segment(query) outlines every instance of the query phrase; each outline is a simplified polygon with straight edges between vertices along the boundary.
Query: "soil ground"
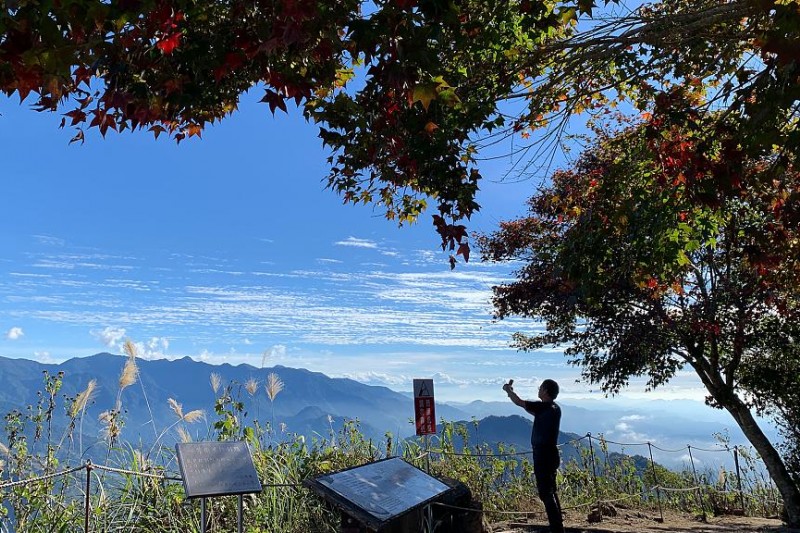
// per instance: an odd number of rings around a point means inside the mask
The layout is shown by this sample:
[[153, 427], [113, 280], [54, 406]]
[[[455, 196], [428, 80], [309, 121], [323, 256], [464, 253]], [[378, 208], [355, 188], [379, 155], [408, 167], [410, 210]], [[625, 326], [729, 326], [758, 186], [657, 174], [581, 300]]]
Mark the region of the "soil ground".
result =
[[[800, 529], [787, 528], [779, 519], [732, 516], [709, 517], [705, 522], [697, 517], [670, 512], [664, 512], [664, 521], [660, 522], [660, 513], [648, 513], [623, 509], [618, 512], [617, 516], [611, 517], [604, 516], [600, 523], [589, 524], [586, 516], [566, 515], [565, 526], [567, 533], [775, 533], [800, 533]], [[545, 533], [549, 531], [546, 525], [546, 518], [539, 514], [527, 520], [511, 520], [491, 525], [492, 533]]]

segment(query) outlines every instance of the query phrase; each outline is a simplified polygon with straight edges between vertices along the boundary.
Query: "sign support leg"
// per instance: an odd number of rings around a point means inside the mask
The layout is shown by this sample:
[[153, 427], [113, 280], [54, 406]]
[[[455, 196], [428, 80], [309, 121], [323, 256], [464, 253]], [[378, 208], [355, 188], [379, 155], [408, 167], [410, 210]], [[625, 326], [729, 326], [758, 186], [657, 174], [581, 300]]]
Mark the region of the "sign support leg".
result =
[[238, 494], [237, 522], [237, 529], [238, 533], [243, 533], [243, 496]]
[[429, 475], [430, 473], [430, 444], [429, 435], [425, 434], [423, 438], [424, 438], [425, 449], [426, 467], [426, 471]]
[[205, 533], [206, 531], [206, 498], [201, 498], [201, 533]]

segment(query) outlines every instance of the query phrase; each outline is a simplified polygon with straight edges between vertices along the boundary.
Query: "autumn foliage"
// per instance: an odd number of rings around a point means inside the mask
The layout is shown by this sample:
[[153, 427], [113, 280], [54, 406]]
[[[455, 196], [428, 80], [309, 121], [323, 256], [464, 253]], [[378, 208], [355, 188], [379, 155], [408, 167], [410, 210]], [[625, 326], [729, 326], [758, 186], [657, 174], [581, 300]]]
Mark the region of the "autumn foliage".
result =
[[[36, 110], [60, 112], [62, 125], [75, 128], [73, 141], [83, 142], [88, 131], [143, 130], [177, 140], [201, 136], [206, 126], [236, 111], [241, 93], [253, 89], [263, 93], [262, 101], [273, 114], [295, 104], [320, 126], [320, 139], [332, 150], [328, 185], [347, 202], [376, 204], [398, 223], [415, 220], [432, 200], [445, 224], [435, 223], [447, 250], [458, 223], [478, 210], [480, 148], [511, 138], [522, 159], [538, 152], [532, 149], [541, 131], [559, 132], [568, 118], [603, 113], [622, 102], [649, 112], [672, 83], [693, 83], [712, 95], [702, 113], [714, 106], [730, 109], [740, 148], [749, 157], [759, 157], [776, 143], [793, 154], [800, 145], [796, 124], [798, 37], [800, 18], [796, 2], [783, 0], [663, 0], [628, 11], [616, 9], [616, 1], [562, 0], [541, 3], [524, 0], [383, 0], [368, 3], [352, 0], [7, 0], [0, 11], [0, 91], [31, 104]], [[464, 238], [457, 244], [466, 260], [470, 243]], [[521, 101], [514, 115], [504, 105]], [[515, 164], [524, 171], [535, 160]]]
[[484, 258], [493, 261], [522, 260], [515, 281], [495, 288], [494, 304], [497, 317], [523, 316], [542, 320], [547, 328], [541, 334], [516, 333], [515, 346], [528, 351], [550, 345], [562, 347], [571, 363], [581, 368], [583, 377], [614, 394], [635, 379], [643, 379], [648, 389], [661, 387], [687, 367], [695, 372], [708, 392], [707, 403], [728, 410], [765, 461], [784, 498], [792, 521], [796, 519], [800, 495], [783, 459], [756, 424], [750, 410], [777, 415], [788, 437], [797, 434], [797, 397], [800, 362], [795, 346], [800, 330], [800, 217], [800, 176], [793, 159], [777, 150], [758, 159], [747, 158], [725, 120], [696, 113], [697, 93], [679, 88], [661, 98], [646, 120], [614, 134], [598, 131], [598, 140], [571, 168], [554, 173], [550, 184], [529, 199], [529, 216], [502, 223], [498, 232], [480, 239]]

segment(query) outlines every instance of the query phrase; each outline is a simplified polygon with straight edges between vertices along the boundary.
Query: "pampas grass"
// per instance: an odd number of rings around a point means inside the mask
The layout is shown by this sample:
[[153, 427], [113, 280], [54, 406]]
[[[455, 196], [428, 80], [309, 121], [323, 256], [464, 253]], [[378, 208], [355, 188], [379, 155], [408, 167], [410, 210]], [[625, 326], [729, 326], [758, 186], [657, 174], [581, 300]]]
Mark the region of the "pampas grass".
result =
[[178, 426], [181, 422], [189, 424], [205, 419], [205, 412], [200, 409], [184, 412], [182, 404], [172, 398], [168, 398], [167, 402], [169, 407], [178, 419], [162, 431], [157, 437], [155, 442], [151, 448], [148, 457], [154, 451], [165, 434], [177, 426], [176, 430], [182, 442], [188, 442], [192, 440], [184, 426]]
[[185, 443], [192, 442], [192, 438], [190, 434], [187, 429], [183, 426], [179, 426], [176, 430], [181, 443]]
[[130, 340], [126, 340], [124, 346], [124, 351], [128, 356], [119, 379], [119, 388], [120, 392], [129, 386], [133, 385], [137, 380], [139, 371], [136, 362], [136, 347]]
[[84, 412], [88, 404], [93, 398], [96, 392], [96, 379], [91, 379], [86, 388], [76, 396], [70, 407], [69, 412], [70, 418], [76, 418], [79, 414]]
[[80, 422], [78, 428], [79, 450], [83, 452], [83, 422], [86, 409], [96, 393], [96, 379], [91, 379], [84, 390], [77, 395], [70, 406], [69, 413], [69, 417], [74, 420], [80, 414]]
[[220, 388], [221, 384], [221, 378], [220, 374], [214, 372], [210, 374], [210, 381], [211, 387], [215, 394], [217, 394]]
[[101, 413], [98, 418], [103, 425], [102, 434], [109, 444], [109, 448], [114, 445], [121, 432], [121, 425], [118, 419], [119, 411], [115, 409], [111, 409]]
[[245, 390], [249, 393], [251, 397], [255, 395], [257, 391], [259, 386], [259, 382], [255, 378], [251, 377], [245, 382], [244, 386]]
[[[136, 364], [136, 359], [138, 356], [138, 349], [136, 344], [129, 339], [126, 339], [123, 345], [123, 350], [128, 357], [120, 379], [120, 392], [128, 386], [136, 382], [139, 375], [138, 367]], [[157, 440], [159, 436], [151, 406], [142, 381], [138, 380], [141, 388], [143, 397], [150, 416], [150, 422], [153, 428], [154, 434]], [[119, 404], [116, 408], [120, 409]]]
[[273, 372], [268, 375], [267, 382], [265, 386], [268, 397], [272, 403], [275, 398], [284, 388], [284, 384], [277, 374]]

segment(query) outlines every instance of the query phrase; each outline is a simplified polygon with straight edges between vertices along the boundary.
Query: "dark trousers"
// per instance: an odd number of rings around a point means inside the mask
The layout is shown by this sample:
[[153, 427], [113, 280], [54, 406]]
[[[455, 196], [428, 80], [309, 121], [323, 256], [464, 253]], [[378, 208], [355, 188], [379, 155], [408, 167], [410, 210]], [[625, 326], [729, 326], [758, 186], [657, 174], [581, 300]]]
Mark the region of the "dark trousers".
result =
[[533, 461], [534, 463], [534, 472], [539, 496], [544, 504], [550, 527], [551, 533], [563, 533], [564, 531], [560, 502], [557, 494], [556, 479], [556, 475], [560, 460], [557, 448], [555, 451], [539, 453], [534, 453]]

